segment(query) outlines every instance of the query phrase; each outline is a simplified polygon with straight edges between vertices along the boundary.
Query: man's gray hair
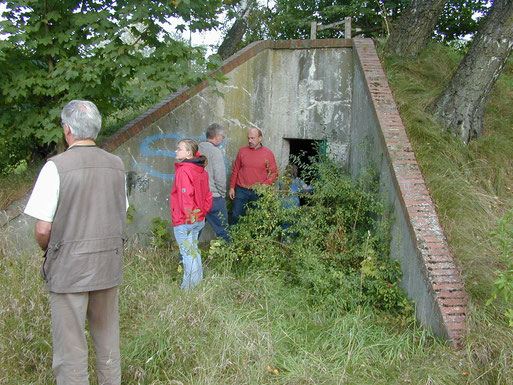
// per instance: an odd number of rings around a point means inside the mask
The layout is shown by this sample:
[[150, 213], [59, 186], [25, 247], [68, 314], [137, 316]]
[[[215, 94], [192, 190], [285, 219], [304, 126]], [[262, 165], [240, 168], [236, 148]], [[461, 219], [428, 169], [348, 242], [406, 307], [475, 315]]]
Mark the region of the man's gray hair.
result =
[[62, 109], [61, 116], [62, 122], [68, 125], [74, 138], [79, 140], [86, 139], [96, 139], [101, 127], [102, 118], [95, 104], [89, 101], [77, 100], [72, 100]]
[[224, 137], [225, 132], [225, 128], [221, 125], [217, 123], [212, 123], [207, 127], [206, 134], [206, 138], [208, 139], [212, 139], [217, 135], [223, 135]]

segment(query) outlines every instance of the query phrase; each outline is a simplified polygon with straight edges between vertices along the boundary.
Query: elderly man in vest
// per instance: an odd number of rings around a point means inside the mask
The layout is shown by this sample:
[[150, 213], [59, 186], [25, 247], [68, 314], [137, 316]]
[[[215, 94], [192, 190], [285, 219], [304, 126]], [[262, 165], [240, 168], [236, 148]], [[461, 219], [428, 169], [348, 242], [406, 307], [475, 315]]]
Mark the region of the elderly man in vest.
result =
[[85, 335], [85, 322], [87, 318], [96, 354], [98, 384], [121, 384], [119, 337], [118, 288], [122, 281], [123, 255], [123, 241], [125, 232], [127, 203], [125, 189], [124, 166], [121, 159], [98, 148], [94, 143], [101, 126], [101, 117], [97, 108], [92, 102], [73, 100], [64, 107], [61, 114], [63, 131], [69, 147], [65, 152], [50, 159], [41, 170], [25, 210], [26, 214], [36, 218], [35, 231], [36, 240], [46, 255], [42, 270], [50, 300], [53, 346], [53, 368], [58, 384], [88, 384], [88, 348]]

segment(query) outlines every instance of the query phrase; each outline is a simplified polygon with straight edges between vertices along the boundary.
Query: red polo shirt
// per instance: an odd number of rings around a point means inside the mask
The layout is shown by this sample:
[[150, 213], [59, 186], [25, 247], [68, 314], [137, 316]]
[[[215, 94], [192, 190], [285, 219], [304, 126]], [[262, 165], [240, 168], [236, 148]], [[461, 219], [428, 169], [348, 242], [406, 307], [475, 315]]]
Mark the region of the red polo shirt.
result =
[[271, 150], [264, 146], [253, 149], [248, 146], [240, 148], [234, 164], [230, 184], [230, 188], [235, 188], [236, 185], [247, 188], [251, 188], [252, 185], [259, 183], [269, 185], [275, 182], [278, 177], [278, 172], [275, 158]]

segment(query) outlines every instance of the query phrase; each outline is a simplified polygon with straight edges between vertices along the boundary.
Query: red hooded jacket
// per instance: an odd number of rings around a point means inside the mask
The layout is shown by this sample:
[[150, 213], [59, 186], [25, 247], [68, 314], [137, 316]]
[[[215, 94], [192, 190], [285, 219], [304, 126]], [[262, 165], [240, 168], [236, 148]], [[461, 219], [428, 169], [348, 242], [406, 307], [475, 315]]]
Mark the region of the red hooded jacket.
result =
[[212, 207], [213, 198], [209, 188], [209, 178], [204, 166], [204, 158], [185, 159], [182, 163], [175, 163], [175, 180], [171, 191], [170, 200], [170, 208], [172, 216], [172, 225], [176, 226], [184, 224], [189, 224], [203, 220]]

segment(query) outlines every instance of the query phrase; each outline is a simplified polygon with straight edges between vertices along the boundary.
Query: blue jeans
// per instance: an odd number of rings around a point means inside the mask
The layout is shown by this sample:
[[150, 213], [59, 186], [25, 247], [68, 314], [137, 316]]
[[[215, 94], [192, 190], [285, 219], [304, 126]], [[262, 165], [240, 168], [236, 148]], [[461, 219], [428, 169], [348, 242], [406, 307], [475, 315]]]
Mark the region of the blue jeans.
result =
[[207, 222], [211, 225], [217, 236], [222, 238], [229, 242], [230, 240], [227, 229], [228, 223], [228, 217], [225, 198], [221, 197], [213, 197], [213, 205], [206, 217]]
[[240, 216], [245, 214], [247, 206], [250, 203], [258, 200], [259, 198], [256, 192], [250, 189], [244, 188], [237, 185], [236, 188], [235, 197], [233, 201], [232, 212], [231, 224], [233, 225], [237, 223]]
[[187, 290], [196, 286], [201, 281], [203, 274], [202, 263], [198, 245], [199, 234], [205, 225], [205, 220], [191, 224], [184, 224], [173, 227], [174, 235], [179, 247], [182, 260], [184, 273], [181, 288]]

